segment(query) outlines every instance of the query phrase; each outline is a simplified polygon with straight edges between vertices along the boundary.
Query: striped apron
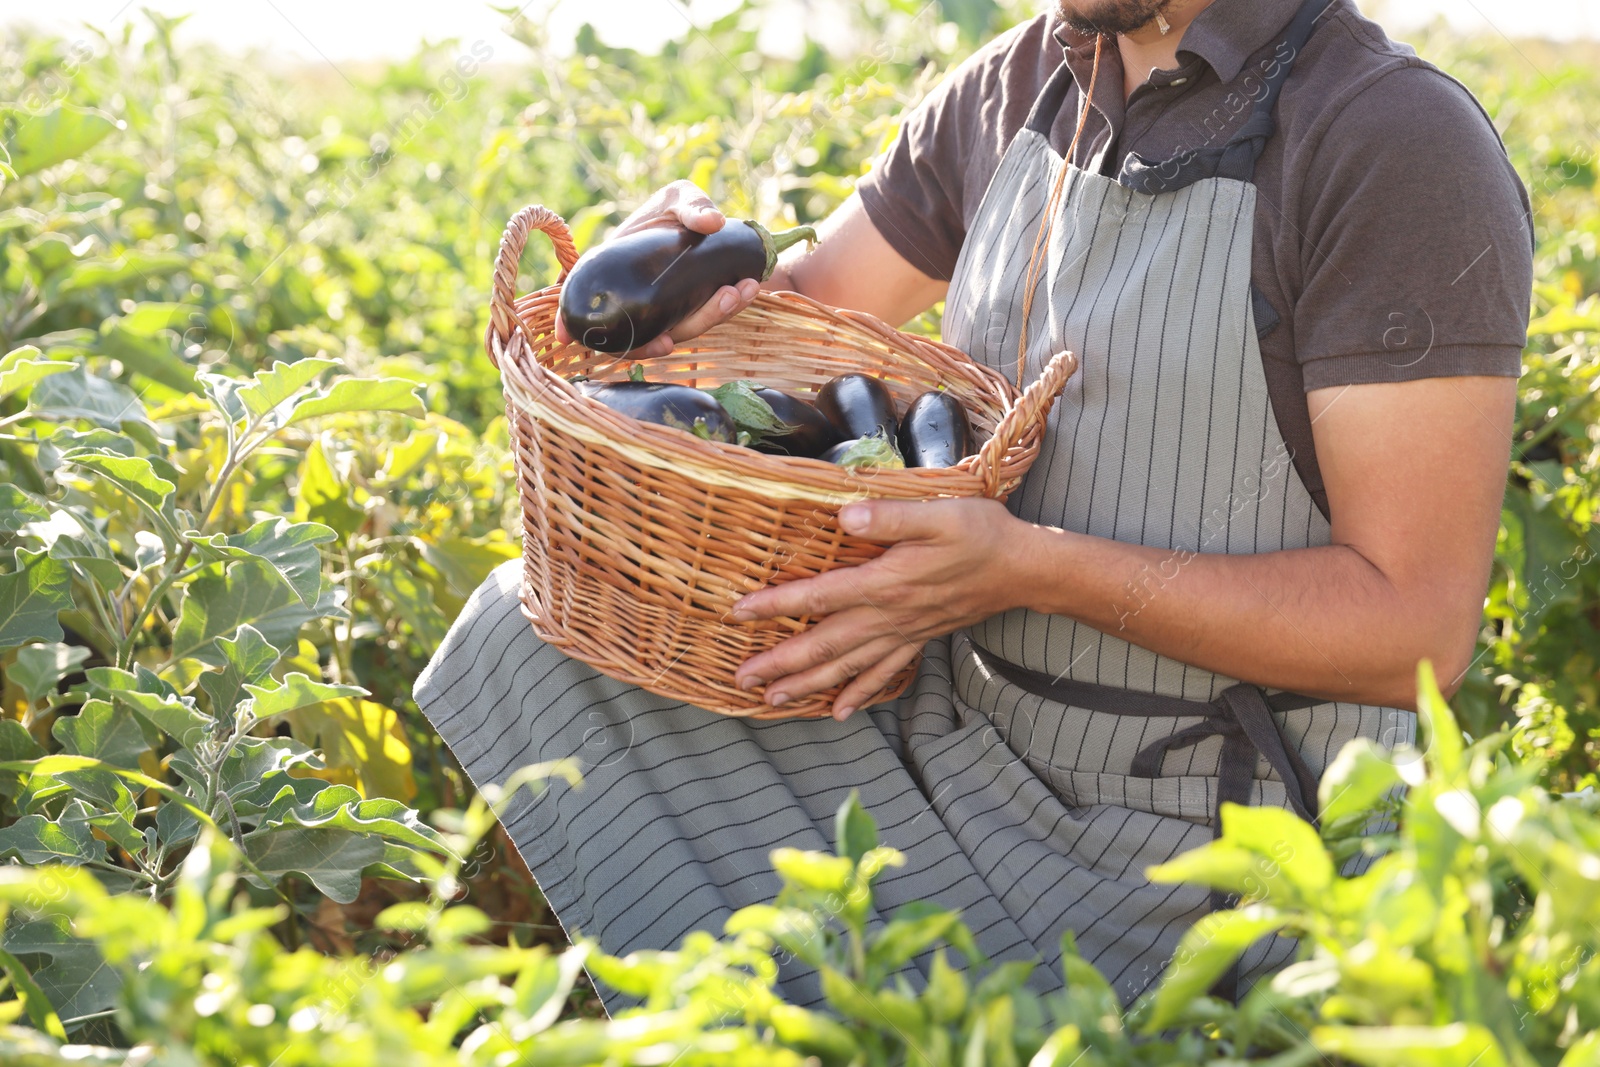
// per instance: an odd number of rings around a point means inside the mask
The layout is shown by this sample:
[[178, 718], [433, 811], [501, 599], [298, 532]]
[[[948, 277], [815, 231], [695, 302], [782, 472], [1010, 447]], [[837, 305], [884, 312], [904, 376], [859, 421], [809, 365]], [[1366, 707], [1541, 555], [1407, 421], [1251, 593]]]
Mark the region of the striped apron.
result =
[[[594, 936], [608, 953], [674, 947], [690, 930], [717, 929], [739, 907], [772, 899], [780, 885], [767, 857], [773, 848], [832, 849], [834, 812], [853, 789], [906, 860], [879, 880], [873, 923], [914, 899], [958, 908], [991, 960], [1038, 960], [1030, 985], [1042, 993], [1060, 987], [1060, 939], [1066, 930], [1128, 1001], [1159, 976], [1184, 930], [1217, 903], [1204, 887], [1151, 885], [1143, 871], [1211, 839], [1221, 801], [1284, 805], [1311, 815], [1317, 777], [1345, 742], [1362, 735], [1390, 745], [1413, 737], [1414, 716], [1399, 710], [1268, 694], [1061, 618], [1013, 611], [930, 645], [907, 695], [847, 720], [756, 722], [715, 716], [609, 679], [538, 641], [518, 611], [520, 562], [500, 566], [474, 595], [416, 686], [416, 699], [477, 786], [501, 783], [525, 764], [565, 757], [579, 762], [585, 782], [518, 794], [503, 815], [506, 828], [568, 934]], [[1330, 528], [1296, 474], [1271, 412], [1252, 310], [1250, 259], [1255, 193], [1248, 174], [1267, 136], [1286, 62], [1254, 116], [1228, 144], [1168, 166], [1130, 157], [1119, 180], [1072, 169], [1039, 282], [1026, 367], [1035, 375], [1047, 353], [1070, 347], [1082, 363], [1054, 411], [1041, 457], [1010, 502], [1021, 518], [1173, 552], [1169, 563], [1129, 586], [1126, 613], [1140, 612], [1197, 552], [1256, 553], [1328, 544]], [[1071, 84], [1065, 67], [1051, 81], [995, 174], [959, 259], [946, 305], [945, 337], [985, 363], [1014, 373], [1026, 263], [1060, 160], [1045, 135]], [[778, 972], [783, 995], [805, 1006], [821, 1001], [815, 972], [788, 958]], [[1240, 961], [1246, 980], [1288, 961], [1293, 944], [1266, 939]], [[1305, 13], [1289, 30], [1292, 57], [1312, 28]], [[905, 977], [920, 987], [929, 959], [910, 963]], [[630, 1004], [628, 996], [601, 989], [609, 1010]]]

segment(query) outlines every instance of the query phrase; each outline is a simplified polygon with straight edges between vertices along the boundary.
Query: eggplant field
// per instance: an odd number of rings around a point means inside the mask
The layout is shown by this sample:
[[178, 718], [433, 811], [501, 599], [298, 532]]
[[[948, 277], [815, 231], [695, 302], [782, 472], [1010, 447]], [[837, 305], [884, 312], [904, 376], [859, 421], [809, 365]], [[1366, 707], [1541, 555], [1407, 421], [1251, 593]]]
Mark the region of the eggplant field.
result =
[[[839, 808], [833, 853], [779, 849], [771, 858], [782, 892], [665, 952], [614, 958], [555, 916], [495, 816], [524, 791], [573, 787], [581, 769], [564, 760], [525, 768], [508, 791], [479, 794], [413, 700], [412, 687], [472, 593], [498, 565], [521, 558], [524, 522], [500, 373], [484, 353], [494, 258], [508, 218], [532, 202], [563, 215], [581, 252], [600, 242], [657, 188], [689, 178], [727, 212], [777, 231], [816, 224], [846, 199], [912, 108], [976, 47], [1042, 9], [984, 0], [842, 4], [832, 33], [763, 54], [764, 0], [745, 5], [649, 54], [610, 46], [589, 26], [569, 42], [509, 7], [495, 36], [428, 43], [404, 61], [302, 63], [200, 43], [177, 18], [133, 8], [111, 28], [60, 35], [9, 27], [0, 41], [0, 1065], [335, 1065], [1139, 1065], [1211, 1063], [1600, 1067], [1600, 225], [1600, 45], [1463, 36], [1440, 25], [1405, 39], [1472, 89], [1494, 121], [1534, 204], [1535, 286], [1504, 504], [1475, 662], [1447, 702], [1426, 662], [1418, 670], [1420, 732], [1415, 746], [1348, 745], [1323, 775], [1318, 826], [1278, 808], [1226, 807], [1218, 839], [1151, 870], [1153, 881], [1214, 886], [1230, 900], [1191, 929], [1152, 990], [1128, 1006], [1067, 938], [1062, 991], [1037, 993], [1025, 965], [983, 959], [964, 916], [927, 901], [875, 917], [874, 892], [902, 861], [854, 795]], [[1243, 950], [1272, 932], [1299, 938], [1294, 962], [1235, 1002], [1212, 993]], [[778, 966], [794, 958], [818, 970], [822, 999], [802, 1006], [779, 995]], [[521, 260], [520, 292], [554, 283], [560, 270], [550, 243], [535, 234]], [[619, 990], [636, 1006], [607, 1017], [600, 991]], [[937, 337], [939, 307], [905, 329]], [[912, 960], [932, 961], [920, 985], [901, 973]]]

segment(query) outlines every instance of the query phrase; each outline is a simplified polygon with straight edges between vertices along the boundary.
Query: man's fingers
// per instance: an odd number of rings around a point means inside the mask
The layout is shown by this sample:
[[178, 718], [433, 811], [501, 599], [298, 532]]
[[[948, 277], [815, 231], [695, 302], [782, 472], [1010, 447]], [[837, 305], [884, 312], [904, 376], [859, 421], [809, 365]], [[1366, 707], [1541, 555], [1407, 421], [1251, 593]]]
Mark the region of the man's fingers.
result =
[[789, 582], [748, 594], [733, 605], [729, 618], [736, 623], [783, 617], [818, 617], [830, 615], [843, 609], [860, 605], [866, 598], [862, 579], [872, 577], [871, 562], [852, 568], [843, 568], [810, 578]]
[[680, 224], [693, 231], [706, 234], [717, 232], [725, 223], [725, 217], [703, 190], [685, 179], [671, 183], [665, 190], [665, 207], [668, 213], [675, 215]]
[[916, 658], [922, 646], [903, 642], [899, 647], [873, 665], [862, 672], [843, 689], [835, 699], [832, 709], [833, 716], [842, 722], [888, 685], [899, 672]]
[[948, 501], [894, 501], [880, 500], [848, 504], [840, 512], [840, 523], [845, 532], [877, 541], [894, 542], [935, 538], [949, 529]]
[[[766, 685], [765, 700], [776, 707], [818, 692], [822, 692], [847, 683], [880, 662], [904, 642], [897, 636], [891, 635], [865, 642], [848, 649], [842, 649], [825, 640], [810, 646], [802, 656], [785, 658], [822, 659], [814, 665], [784, 673]], [[793, 638], [790, 642], [799, 642], [802, 638]], [[829, 651], [835, 655], [821, 656]]]
[[699, 308], [670, 329], [670, 333], [674, 340], [681, 341], [697, 336], [722, 322], [742, 309], [748, 303], [738, 286], [723, 286]]

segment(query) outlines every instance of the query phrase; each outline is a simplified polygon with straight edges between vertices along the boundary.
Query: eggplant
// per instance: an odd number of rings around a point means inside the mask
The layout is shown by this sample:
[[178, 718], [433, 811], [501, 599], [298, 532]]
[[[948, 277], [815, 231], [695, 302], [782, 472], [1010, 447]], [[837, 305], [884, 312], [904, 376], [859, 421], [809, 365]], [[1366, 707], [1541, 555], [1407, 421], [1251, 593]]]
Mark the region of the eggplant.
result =
[[864, 374], [854, 373], [835, 377], [825, 384], [818, 392], [817, 408], [838, 430], [845, 439], [854, 439], [877, 435], [893, 440], [897, 429], [897, 421], [893, 397], [881, 381]]
[[569, 333], [580, 344], [598, 352], [621, 353], [641, 346], [661, 335], [704, 304], [719, 289], [747, 278], [768, 279], [781, 251], [803, 239], [814, 244], [817, 235], [812, 227], [801, 227], [773, 234], [756, 222], [730, 219], [721, 230], [707, 236], [678, 226], [660, 226], [637, 231], [607, 242], [581, 258], [563, 283], [558, 310]]
[[643, 421], [664, 425], [689, 432], [704, 440], [731, 443], [736, 442], [737, 430], [732, 419], [709, 393], [689, 386], [630, 380], [619, 382], [580, 381], [573, 384], [585, 395], [624, 415]]
[[889, 437], [875, 434], [865, 437], [844, 441], [824, 452], [818, 459], [851, 469], [902, 469], [906, 464]]
[[972, 451], [972, 434], [967, 412], [957, 399], [946, 392], [929, 391], [916, 398], [908, 408], [900, 424], [898, 436], [898, 445], [908, 467], [939, 468], [952, 467]]
[[764, 436], [755, 446], [761, 452], [815, 458], [837, 445], [843, 438], [832, 422], [811, 403], [778, 390], [759, 386], [754, 393], [767, 403], [778, 421], [786, 427], [784, 431]]

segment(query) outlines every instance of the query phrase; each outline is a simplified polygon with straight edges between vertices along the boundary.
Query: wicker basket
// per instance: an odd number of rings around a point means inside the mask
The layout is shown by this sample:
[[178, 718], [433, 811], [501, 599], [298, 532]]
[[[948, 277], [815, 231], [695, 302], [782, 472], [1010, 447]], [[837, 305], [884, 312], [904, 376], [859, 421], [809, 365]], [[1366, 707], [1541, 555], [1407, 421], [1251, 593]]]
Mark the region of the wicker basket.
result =
[[[579, 374], [603, 380], [623, 378], [632, 360], [555, 342], [554, 331], [561, 283], [516, 299], [518, 263], [530, 230], [542, 230], [553, 242], [564, 280], [578, 255], [563, 220], [542, 206], [529, 206], [510, 219], [497, 254], [486, 349], [502, 374], [523, 515], [524, 558], [523, 609], [541, 639], [609, 676], [721, 714], [762, 718], [827, 716], [833, 693], [773, 707], [732, 683], [741, 663], [809, 626], [808, 617], [736, 625], [726, 619], [734, 600], [761, 587], [868, 561], [885, 547], [842, 534], [835, 517], [845, 502], [869, 498], [913, 499], [1006, 494], [1036, 458], [1048, 410], [1077, 364], [1070, 353], [1057, 355], [1021, 397], [1008, 381], [951, 347], [896, 331], [872, 316], [834, 309], [795, 293], [763, 293], [745, 312], [648, 365], [649, 379], [708, 387], [742, 377], [803, 394], [841, 373], [863, 371], [882, 377], [902, 407], [922, 392], [942, 385], [965, 404], [983, 448], [956, 468], [852, 471], [816, 460], [769, 456], [743, 447], [703, 441], [683, 431], [633, 420], [581, 395], [566, 379]], [[896, 696], [908, 685], [914, 664], [874, 699]]]

